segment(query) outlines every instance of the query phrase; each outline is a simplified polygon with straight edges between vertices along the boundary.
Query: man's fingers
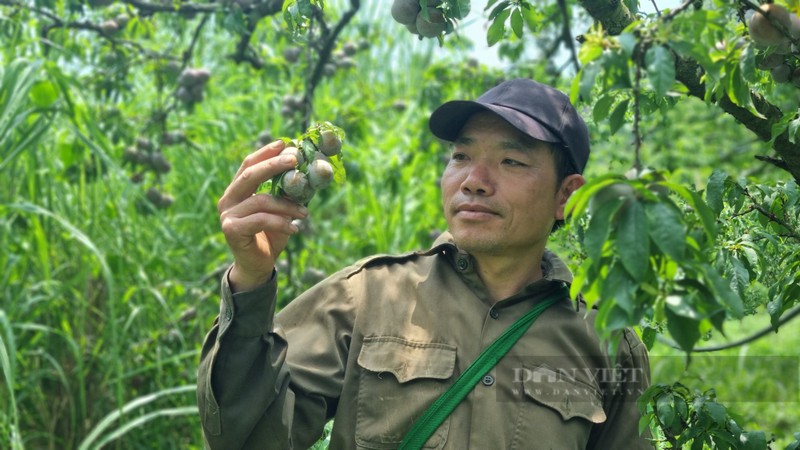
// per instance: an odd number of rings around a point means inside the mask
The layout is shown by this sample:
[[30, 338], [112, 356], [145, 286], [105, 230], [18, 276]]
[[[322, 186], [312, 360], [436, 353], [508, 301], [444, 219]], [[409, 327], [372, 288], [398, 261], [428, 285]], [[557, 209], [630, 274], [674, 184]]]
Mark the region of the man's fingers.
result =
[[240, 202], [244, 201], [255, 194], [259, 186], [264, 182], [295, 167], [297, 161], [294, 156], [286, 156], [274, 157], [259, 162], [244, 168], [241, 172], [230, 184], [223, 195], [218, 204], [218, 210], [221, 212]]
[[307, 208], [286, 199], [274, 197], [266, 194], [257, 194], [251, 196], [239, 203], [235, 204], [228, 209], [221, 211], [220, 216], [222, 221], [229, 217], [243, 217], [258, 213], [264, 213], [299, 219], [305, 218], [308, 213]]
[[247, 156], [243, 161], [233, 179], [237, 179], [246, 168], [273, 157], [281, 152], [285, 148], [285, 144], [281, 139], [270, 143], [264, 146]]
[[233, 216], [225, 218], [221, 222], [223, 232], [230, 241], [234, 240], [238, 237], [251, 237], [261, 232], [272, 234], [278, 233], [286, 235], [291, 235], [298, 231], [297, 226], [293, 224], [290, 218], [280, 216], [273, 214], [260, 212], [241, 217], [237, 217]]

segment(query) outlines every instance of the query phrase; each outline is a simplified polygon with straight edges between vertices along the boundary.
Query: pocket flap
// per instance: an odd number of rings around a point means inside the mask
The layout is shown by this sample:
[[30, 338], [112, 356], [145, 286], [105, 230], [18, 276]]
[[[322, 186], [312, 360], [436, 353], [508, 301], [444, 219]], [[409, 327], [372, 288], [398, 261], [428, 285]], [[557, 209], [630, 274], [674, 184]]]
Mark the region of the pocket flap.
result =
[[456, 355], [456, 347], [447, 344], [415, 342], [396, 337], [366, 337], [357, 360], [360, 366], [370, 371], [379, 373], [386, 372], [393, 374], [401, 384], [417, 378], [446, 379], [451, 377], [454, 371]]
[[537, 402], [556, 410], [565, 421], [575, 417], [582, 417], [593, 423], [604, 423], [607, 418], [603, 408], [602, 396], [595, 387], [560, 373], [546, 366], [540, 366], [531, 368], [525, 367], [526, 377], [522, 380], [525, 395]]

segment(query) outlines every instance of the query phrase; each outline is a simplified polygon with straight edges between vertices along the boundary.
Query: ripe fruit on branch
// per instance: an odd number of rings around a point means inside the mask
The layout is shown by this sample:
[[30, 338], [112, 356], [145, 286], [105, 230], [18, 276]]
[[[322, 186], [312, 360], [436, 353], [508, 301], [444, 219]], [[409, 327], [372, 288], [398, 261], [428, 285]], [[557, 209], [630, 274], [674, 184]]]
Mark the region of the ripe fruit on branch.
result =
[[391, 9], [391, 14], [394, 20], [404, 25], [412, 24], [416, 21], [417, 15], [420, 11], [420, 5], [418, 0], [394, 0]]
[[204, 89], [207, 82], [210, 78], [211, 74], [209, 70], [202, 68], [186, 68], [181, 73], [177, 80], [178, 88], [175, 94], [178, 99], [183, 102], [189, 104], [198, 103], [202, 101], [204, 96]]
[[319, 141], [317, 145], [319, 151], [328, 156], [333, 156], [337, 155], [341, 152], [342, 142], [337, 133], [331, 130], [326, 130], [320, 133]]
[[421, 10], [416, 19], [416, 28], [420, 35], [424, 37], [435, 37], [440, 35], [447, 30], [447, 22], [441, 9], [429, 7], [426, 9], [428, 16], [427, 20]]
[[296, 46], [292, 46], [284, 49], [283, 54], [285, 60], [290, 63], [296, 63], [299, 59], [301, 52], [301, 48]]
[[344, 135], [343, 131], [329, 122], [314, 124], [301, 136], [297, 139], [282, 138], [287, 146], [281, 151], [281, 155], [293, 155], [296, 160], [295, 168], [278, 175], [271, 180], [271, 194], [280, 195], [300, 204], [308, 204], [318, 190], [328, 187], [332, 182], [343, 183], [345, 176], [345, 170], [342, 164], [341, 146]]
[[756, 56], [756, 65], [759, 69], [764, 70], [770, 70], [780, 65], [784, 62], [784, 55], [776, 53], [771, 53], [764, 56]]
[[770, 70], [772, 76], [775, 83], [786, 83], [790, 81], [793, 68], [787, 64], [783, 63], [778, 66]]
[[333, 182], [334, 172], [332, 165], [325, 159], [317, 158], [309, 164], [308, 171], [308, 180], [311, 187], [316, 190], [323, 189], [327, 187]]
[[[762, 12], [757, 11], [753, 14], [748, 23], [748, 29], [751, 37], [757, 45], [764, 46], [778, 45], [788, 40], [788, 38], [780, 28], [781, 27], [788, 31], [792, 24], [791, 18], [792, 14], [783, 6], [772, 3], [759, 6]], [[778, 28], [773, 23], [779, 24]]]

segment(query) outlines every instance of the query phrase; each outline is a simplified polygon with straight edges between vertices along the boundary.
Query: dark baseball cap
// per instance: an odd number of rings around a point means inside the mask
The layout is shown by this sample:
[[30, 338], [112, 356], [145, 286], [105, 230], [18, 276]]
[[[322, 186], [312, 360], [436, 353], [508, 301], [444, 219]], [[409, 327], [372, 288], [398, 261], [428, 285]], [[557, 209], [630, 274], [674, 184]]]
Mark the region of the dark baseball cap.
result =
[[551, 87], [529, 79], [512, 79], [501, 83], [489, 90], [474, 101], [458, 100], [444, 103], [431, 114], [429, 121], [429, 127], [434, 135], [446, 141], [454, 141], [469, 118], [474, 114], [481, 111], [489, 111], [496, 114], [523, 133], [535, 139], [560, 146], [566, 151], [573, 166], [577, 173], [582, 173], [589, 157], [590, 149], [587, 125], [572, 105], [567, 95]]

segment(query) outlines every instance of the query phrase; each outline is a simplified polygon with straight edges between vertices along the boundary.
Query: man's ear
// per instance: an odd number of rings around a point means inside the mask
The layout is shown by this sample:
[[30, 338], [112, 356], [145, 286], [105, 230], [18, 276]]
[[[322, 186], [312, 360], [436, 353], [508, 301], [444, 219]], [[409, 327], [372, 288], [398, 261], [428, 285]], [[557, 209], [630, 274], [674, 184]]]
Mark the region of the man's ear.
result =
[[564, 220], [565, 216], [564, 211], [566, 203], [572, 194], [579, 188], [585, 184], [585, 178], [580, 174], [570, 174], [562, 182], [557, 193], [557, 199], [556, 220]]

